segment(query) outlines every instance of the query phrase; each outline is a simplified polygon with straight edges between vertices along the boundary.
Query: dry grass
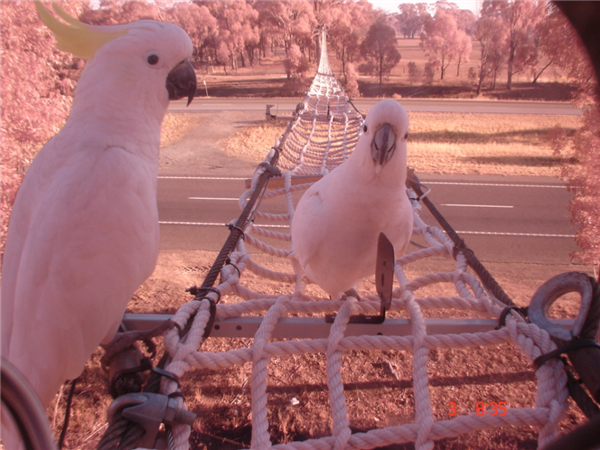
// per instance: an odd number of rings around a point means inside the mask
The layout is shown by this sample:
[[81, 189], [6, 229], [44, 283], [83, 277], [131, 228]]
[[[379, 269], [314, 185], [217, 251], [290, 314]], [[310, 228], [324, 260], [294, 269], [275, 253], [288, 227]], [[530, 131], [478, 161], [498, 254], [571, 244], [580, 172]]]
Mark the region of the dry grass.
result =
[[285, 130], [286, 125], [278, 122], [264, 122], [253, 126], [247, 127], [234, 134], [231, 138], [221, 143], [221, 148], [228, 154], [232, 156], [246, 159], [250, 159], [258, 164], [263, 161], [268, 152]]
[[[451, 350], [430, 350], [429, 377], [432, 406], [436, 420], [448, 419], [450, 401], [456, 402], [459, 415], [474, 412], [477, 402], [506, 401], [509, 407], [533, 407], [535, 403], [535, 377], [531, 365], [514, 346], [506, 344], [479, 348]], [[372, 352], [349, 352], [344, 355], [342, 373], [351, 427], [354, 432], [414, 422], [414, 394], [412, 386], [412, 353], [400, 351], [376, 351]], [[307, 354], [273, 359], [269, 366], [268, 403], [270, 430], [273, 442], [287, 442], [330, 435], [330, 403], [326, 377], [325, 354]], [[192, 371], [181, 380], [188, 407], [200, 415], [192, 430], [192, 448], [235, 449], [249, 446], [251, 426], [250, 363], [228, 369]], [[175, 253], [161, 253], [156, 271], [137, 293], [129, 307], [131, 311], [168, 313], [191, 298], [183, 289], [202, 281], [216, 255], [212, 252], [184, 251]], [[104, 414], [110, 402], [98, 364], [98, 352], [87, 365], [75, 399], [73, 423], [68, 448], [92, 449], [104, 430]], [[536, 448], [537, 430], [527, 427], [507, 427], [481, 431], [436, 443], [437, 450]], [[488, 264], [488, 268], [518, 305], [526, 305], [535, 290], [553, 271], [557, 273], [571, 269], [569, 265], [551, 267], [532, 264], [497, 264]], [[431, 272], [451, 270], [453, 261], [435, 259], [408, 266], [407, 273], [410, 279]], [[263, 280], [246, 272], [244, 286], [270, 294], [290, 292], [291, 286]], [[252, 339], [209, 339], [203, 347], [203, 351], [220, 352], [252, 345]], [[561, 423], [561, 430], [568, 430], [584, 419], [573, 405]], [[288, 266], [289, 262], [258, 254], [257, 261], [280, 270]], [[441, 295], [445, 288], [441, 285], [419, 291], [420, 296]], [[561, 305], [560, 317], [571, 315], [576, 302]], [[371, 279], [358, 286], [361, 292], [375, 290]], [[448, 309], [444, 314], [454, 317], [465, 313]], [[60, 401], [58, 419], [63, 418], [64, 396]], [[395, 449], [413, 449], [411, 444], [389, 447]], [[436, 311], [426, 311], [427, 316], [437, 316]], [[228, 296], [223, 302], [237, 301]], [[292, 404], [293, 397], [300, 402]]]
[[[550, 146], [549, 135], [554, 127], [559, 126], [571, 134], [579, 127], [580, 117], [574, 116], [451, 113], [431, 113], [411, 112], [410, 116], [410, 130], [408, 158], [410, 166], [415, 168], [419, 173], [456, 174], [489, 174], [515, 176], [560, 176], [561, 161]], [[257, 163], [262, 161], [267, 151], [285, 129], [285, 124], [264, 123], [243, 129], [222, 144], [223, 150], [233, 156], [251, 158]]]
[[169, 113], [164, 117], [161, 133], [161, 147], [165, 147], [179, 141], [195, 127], [198, 126], [199, 120], [198, 116], [191, 114], [177, 114]]

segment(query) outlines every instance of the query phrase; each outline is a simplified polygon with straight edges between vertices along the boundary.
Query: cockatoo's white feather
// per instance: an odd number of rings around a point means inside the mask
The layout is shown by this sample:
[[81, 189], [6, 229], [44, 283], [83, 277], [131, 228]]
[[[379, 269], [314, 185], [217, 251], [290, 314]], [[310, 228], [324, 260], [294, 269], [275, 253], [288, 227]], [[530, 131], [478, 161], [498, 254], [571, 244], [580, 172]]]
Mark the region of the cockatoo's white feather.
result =
[[385, 233], [394, 246], [396, 255], [403, 253], [412, 235], [413, 219], [412, 207], [406, 193], [408, 117], [403, 107], [397, 101], [385, 100], [376, 104], [369, 112], [355, 150], [346, 161], [309, 188], [298, 203], [292, 222], [292, 240], [295, 257], [309, 279], [319, 285], [335, 299], [339, 299], [344, 292], [354, 287], [359, 280], [375, 273], [378, 236], [380, 232]]
[[[170, 98], [180, 98], [167, 89], [167, 79], [171, 71], [192, 56], [192, 42], [184, 31], [175, 25], [151, 21], [140, 21], [115, 27], [91, 27], [95, 33], [107, 28], [113, 38], [93, 51], [78, 83], [71, 113], [63, 129], [43, 147], [28, 170], [13, 207], [6, 243], [2, 276], [2, 356], [11, 361], [26, 377], [37, 392], [43, 404], [47, 405], [65, 380], [77, 377], [83, 369], [85, 362], [101, 342], [109, 342], [116, 332], [126, 306], [135, 291], [153, 271], [158, 255], [159, 229], [156, 199], [158, 160], [161, 126]], [[191, 91], [195, 91], [195, 74], [187, 64]]]

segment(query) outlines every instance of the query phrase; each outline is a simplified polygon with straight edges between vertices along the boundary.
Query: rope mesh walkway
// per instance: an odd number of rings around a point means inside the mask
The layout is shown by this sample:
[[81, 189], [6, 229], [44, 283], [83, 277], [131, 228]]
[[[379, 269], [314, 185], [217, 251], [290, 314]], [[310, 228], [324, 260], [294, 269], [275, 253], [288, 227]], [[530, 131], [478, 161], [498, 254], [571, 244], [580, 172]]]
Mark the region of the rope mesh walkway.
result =
[[[487, 332], [438, 335], [427, 334], [423, 309], [442, 309], [446, 318], [453, 309], [475, 311], [482, 317], [498, 318], [505, 306], [489, 296], [476, 277], [468, 273], [466, 258], [459, 252], [453, 271], [408, 278], [405, 271], [410, 265], [426, 258], [441, 257], [452, 258], [453, 244], [443, 231], [423, 222], [419, 215], [419, 204], [413, 200], [415, 222], [414, 235], [421, 235], [428, 245], [397, 259], [394, 272], [400, 286], [394, 290], [391, 312], [404, 312], [411, 318], [411, 336], [344, 336], [351, 314], [378, 314], [379, 302], [377, 295], [338, 301], [312, 297], [306, 293], [307, 282], [291, 257], [290, 233], [271, 230], [268, 225], [290, 224], [294, 213], [293, 196], [310, 185], [292, 185], [292, 171], [286, 171], [284, 188], [268, 191], [262, 201], [282, 196], [287, 206], [286, 213], [276, 214], [257, 211], [255, 219], [266, 225], [250, 225], [221, 273], [222, 279], [217, 288], [221, 297], [234, 296], [238, 303], [217, 305], [217, 320], [250, 315], [264, 317], [251, 345], [246, 348], [216, 353], [198, 351], [210, 316], [208, 301], [193, 301], [181, 307], [173, 319], [182, 329], [193, 316], [192, 329], [183, 343], [180, 339], [176, 328], [165, 334], [165, 345], [172, 359], [166, 369], [180, 376], [192, 369], [221, 369], [252, 362], [252, 449], [271, 448], [267, 403], [268, 370], [271, 359], [303, 354], [318, 354], [326, 368], [331, 410], [331, 435], [323, 438], [272, 446], [276, 448], [313, 449], [372, 448], [414, 441], [418, 450], [432, 449], [434, 441], [486, 428], [509, 425], [532, 426], [539, 430], [538, 444], [542, 447], [557, 437], [559, 422], [568, 405], [567, 379], [561, 361], [554, 358], [536, 371], [537, 388], [535, 406], [528, 408], [508, 408], [505, 416], [478, 415], [474, 412], [447, 420], [435, 420], [431, 403], [428, 372], [429, 351], [433, 349], [452, 349], [490, 346], [510, 342], [530, 361], [556, 348], [546, 331], [509, 316], [504, 327]], [[413, 355], [414, 422], [351, 434], [341, 372], [341, 359], [346, 351], [399, 350]], [[272, 333], [278, 320], [293, 315], [321, 316], [336, 313], [328, 338], [282, 340], [272, 341]], [[270, 295], [253, 291], [242, 283], [247, 270], [265, 279], [294, 284], [294, 293], [285, 295]], [[285, 272], [274, 270], [258, 263], [248, 250], [252, 247], [288, 263], [290, 269]], [[450, 287], [452, 292], [440, 297], [418, 297], [418, 289], [437, 284]], [[178, 425], [174, 430], [175, 448], [186, 450], [190, 427]], [[163, 380], [162, 392], [168, 395], [177, 389], [175, 382]], [[240, 197], [240, 206], [244, 206], [252, 188]], [[217, 293], [211, 292], [206, 296], [217, 302]], [[264, 167], [260, 167], [253, 180], [254, 185]]]
[[284, 145], [280, 157], [280, 167], [290, 170], [296, 175], [321, 175], [333, 169], [347, 158], [356, 144], [363, 119], [362, 115], [354, 108], [333, 74], [328, 61], [326, 35], [323, 29], [321, 39], [321, 54], [319, 67], [311, 86], [303, 102], [298, 105], [290, 134]]
[[[452, 334], [428, 334], [424, 314], [425, 309], [443, 311], [442, 317], [449, 317], [453, 310], [476, 312], [480, 317], [498, 319], [507, 305], [494, 298], [468, 270], [467, 258], [460, 252], [455, 255], [454, 270], [409, 278], [406, 271], [411, 265], [426, 259], [443, 257], [453, 260], [454, 244], [442, 230], [423, 222], [419, 214], [420, 205], [414, 190], [406, 190], [414, 206], [414, 236], [420, 235], [426, 243], [424, 247], [400, 257], [395, 263], [395, 276], [399, 285], [394, 291], [390, 313], [410, 318], [411, 334], [406, 336], [359, 335], [345, 336], [350, 317], [358, 314], [375, 315], [379, 312], [380, 301], [377, 295], [334, 301], [309, 294], [308, 283], [292, 254], [291, 236], [288, 231], [294, 217], [294, 200], [311, 184], [293, 184], [292, 176], [325, 174], [347, 159], [357, 141], [364, 118], [351, 106], [329, 67], [324, 31], [322, 37], [322, 54], [318, 71], [306, 97], [297, 109], [294, 120], [265, 160], [271, 161], [279, 150], [279, 166], [284, 169], [284, 187], [267, 191], [262, 201], [277, 200], [286, 207], [283, 213], [267, 213], [258, 208], [228, 262], [221, 270], [221, 282], [204, 296], [216, 304], [216, 325], [221, 320], [251, 316], [262, 317], [262, 321], [249, 347], [216, 353], [199, 351], [211, 318], [211, 302], [194, 300], [182, 306], [173, 319], [179, 326], [165, 333], [165, 346], [171, 362], [164, 368], [180, 377], [190, 370], [205, 369], [219, 370], [251, 363], [252, 448], [321, 449], [368, 449], [413, 441], [417, 450], [432, 449], [435, 441], [487, 428], [511, 425], [535, 427], [539, 432], [538, 441], [541, 448], [557, 437], [559, 422], [568, 406], [567, 376], [559, 359], [550, 360], [536, 371], [537, 388], [534, 406], [521, 408], [508, 408], [505, 415], [480, 415], [474, 412], [457, 416], [450, 420], [436, 420], [431, 398], [428, 372], [429, 350], [487, 347], [509, 342], [530, 361], [557, 348], [548, 333], [533, 324], [526, 323], [517, 315], [508, 315], [505, 327], [485, 332]], [[414, 418], [413, 422], [352, 434], [349, 424], [347, 401], [342, 380], [342, 357], [349, 351], [375, 352], [388, 350], [401, 351], [412, 356], [413, 366]], [[267, 389], [271, 361], [295, 355], [316, 355], [325, 367], [331, 414], [330, 436], [276, 445], [271, 444]], [[293, 316], [323, 317], [327, 314], [335, 314], [328, 337], [274, 340], [273, 333], [279, 320]], [[279, 295], [257, 292], [243, 283], [248, 271], [263, 279], [293, 286], [293, 293]], [[172, 429], [171, 449], [189, 449], [190, 426], [177, 424]], [[240, 197], [240, 207], [244, 209], [267, 166], [261, 164], [254, 175], [251, 188]], [[441, 285], [446, 295], [435, 297], [419, 297], [419, 289]], [[176, 382], [165, 378], [162, 382], [161, 392], [168, 395], [178, 391]], [[257, 251], [278, 261], [272, 268], [258, 262]], [[181, 340], [178, 330], [190, 326], [189, 333]], [[227, 304], [219, 301], [227, 296]]]
[[[486, 280], [487, 272], [447, 223], [440, 221], [446, 232], [424, 222], [420, 216], [420, 200], [429, 207], [428, 201], [416, 183], [407, 192], [413, 206], [414, 222], [413, 239], [418, 236], [426, 245], [397, 258], [393, 270], [397, 283], [386, 321], [408, 316], [409, 334], [391, 333], [384, 335], [352, 332], [351, 318], [360, 315], [375, 316], [381, 311], [378, 294], [334, 301], [315, 294], [295, 258], [289, 230], [293, 222], [295, 201], [312, 183], [298, 184], [291, 179], [298, 175], [323, 175], [347, 159], [357, 141], [364, 118], [350, 104], [334, 77], [328, 62], [324, 30], [320, 65], [309, 92], [286, 131], [254, 174], [250, 188], [239, 199], [242, 215], [230, 224], [231, 234], [201, 287], [193, 300], [181, 306], [172, 319], [175, 324], [164, 335], [165, 353], [145, 391], [155, 392], [160, 382], [160, 393], [175, 401], [180, 415], [187, 409], [177, 380], [191, 370], [219, 370], [251, 364], [251, 391], [252, 449], [370, 449], [413, 441], [417, 450], [431, 450], [435, 441], [489, 428], [507, 426], [530, 426], [537, 430], [540, 449], [547, 446], [559, 436], [559, 423], [568, 407], [569, 381], [562, 360], [551, 354], [558, 346], [546, 330], [525, 321], [503, 291]], [[451, 419], [435, 410], [430, 377], [432, 351], [496, 346], [509, 343], [530, 362], [543, 360], [535, 373], [535, 400], [532, 405], [506, 408], [503, 413], [485, 414], [476, 411], [457, 415]], [[412, 413], [399, 424], [351, 433], [348, 397], [344, 389], [342, 361], [351, 351], [370, 355], [387, 351], [402, 352], [412, 363]], [[272, 444], [270, 417], [268, 389], [270, 369], [283, 358], [293, 358], [300, 355], [310, 356], [325, 367], [331, 426], [327, 436], [276, 445]], [[217, 352], [200, 351], [203, 342], [212, 330], [225, 324], [227, 319], [261, 319], [258, 329], [246, 347]], [[440, 318], [464, 317], [464, 312], [504, 324], [491, 331], [450, 333], [428, 331], [425, 310], [437, 311]], [[190, 449], [191, 421], [174, 421], [166, 428], [169, 449]], [[292, 318], [312, 320], [311, 324], [318, 323], [320, 335], [304, 332], [300, 338], [287, 332], [284, 339], [277, 332], [277, 324]], [[452, 261], [452, 270], [410, 277], [412, 266], [432, 258]], [[252, 289], [246, 281], [249, 274], [289, 286], [286, 294], [270, 294]], [[114, 430], [120, 448], [132, 448], [145, 432], [139, 427], [122, 439], [122, 430]], [[283, 187], [266, 191], [256, 207], [256, 202], [271, 176], [278, 174], [277, 161], [283, 169]], [[591, 323], [595, 323], [586, 339], [596, 334], [598, 309]], [[444, 295], [420, 296], [421, 292], [432, 289]], [[268, 201], [279, 202], [276, 208], [271, 202], [266, 213], [259, 206]], [[333, 315], [331, 326], [325, 324], [325, 317]], [[469, 273], [470, 265], [481, 278]], [[210, 413], [199, 420], [213, 420]], [[221, 270], [219, 285], [213, 286]]]

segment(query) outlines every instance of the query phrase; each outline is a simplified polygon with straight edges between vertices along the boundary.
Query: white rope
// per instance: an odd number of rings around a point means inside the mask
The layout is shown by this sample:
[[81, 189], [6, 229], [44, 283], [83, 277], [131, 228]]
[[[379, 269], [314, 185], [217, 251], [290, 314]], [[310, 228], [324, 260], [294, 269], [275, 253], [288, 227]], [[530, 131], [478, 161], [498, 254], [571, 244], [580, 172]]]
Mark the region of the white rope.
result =
[[[452, 310], [467, 310], [484, 318], [497, 318], [503, 309], [491, 299], [476, 278], [467, 272], [466, 260], [458, 254], [453, 270], [410, 278], [405, 271], [412, 264], [432, 257], [452, 259], [452, 246], [448, 237], [437, 228], [424, 223], [415, 208], [414, 234], [423, 236], [429, 246], [401, 256], [396, 262], [395, 271], [400, 287], [394, 290], [390, 314], [403, 311], [410, 316], [412, 329], [411, 336], [343, 336], [350, 314], [378, 314], [379, 302], [376, 295], [364, 295], [360, 302], [353, 298], [341, 301], [313, 297], [306, 294], [306, 280], [302, 277], [292, 256], [292, 244], [286, 232], [269, 233], [257, 226], [248, 227], [245, 240], [241, 240], [221, 273], [222, 281], [216, 288], [229, 299], [217, 305], [217, 318], [224, 319], [251, 315], [264, 317], [250, 347], [216, 353], [198, 351], [208, 318], [207, 302], [192, 302], [181, 307], [174, 319], [181, 327], [193, 316], [190, 334], [184, 343], [175, 329], [165, 335], [165, 345], [173, 360], [167, 369], [180, 376], [190, 370], [230, 368], [252, 362], [252, 449], [272, 448], [269, 432], [267, 392], [269, 363], [272, 359], [308, 354], [321, 354], [327, 369], [327, 381], [331, 406], [331, 436], [274, 446], [278, 449], [317, 449], [352, 448], [371, 449], [381, 446], [411, 442], [420, 450], [433, 448], [434, 441], [487, 428], [510, 425], [532, 426], [539, 430], [538, 443], [543, 447], [557, 436], [559, 422], [568, 408], [566, 378], [560, 360], [547, 361], [536, 373], [537, 387], [535, 405], [527, 408], [508, 408], [505, 416], [479, 416], [474, 413], [455, 417], [451, 420], [436, 420], [432, 406], [428, 376], [429, 350], [487, 347], [510, 342], [530, 361], [555, 348], [547, 333], [534, 325], [520, 322], [509, 316], [503, 328], [486, 332], [437, 335], [427, 335], [423, 313], [424, 309], [444, 309], [443, 317], [448, 317]], [[402, 351], [413, 355], [413, 388], [415, 404], [415, 422], [372, 430], [366, 433], [350, 433], [341, 370], [341, 357], [349, 351], [392, 351]], [[272, 330], [279, 319], [291, 315], [322, 315], [336, 313], [329, 337], [322, 339], [271, 340]], [[244, 285], [244, 273], [249, 270], [261, 277], [294, 286], [294, 294], [274, 295], [253, 291]], [[293, 219], [294, 211], [292, 196], [299, 189], [291, 184], [291, 170], [284, 173], [285, 187], [268, 193], [274, 199], [274, 192], [286, 199], [286, 217]], [[257, 249], [288, 265], [287, 271], [275, 270], [257, 262], [249, 247]], [[444, 295], [437, 297], [419, 297], [418, 290], [432, 286], [444, 286]], [[189, 427], [179, 427], [172, 429], [179, 446], [189, 434]], [[261, 242], [262, 236], [277, 240], [284, 248]], [[162, 382], [165, 393], [175, 388], [169, 380]], [[280, 215], [271, 215], [272, 220], [280, 222]]]
[[279, 166], [292, 171], [294, 175], [321, 175], [331, 170], [348, 158], [355, 146], [362, 128], [363, 118], [350, 104], [349, 100], [333, 74], [328, 61], [326, 36], [323, 30], [321, 41], [321, 56], [318, 70], [305, 98], [297, 110], [297, 114], [282, 149]]
[[[424, 259], [444, 257], [453, 261], [453, 243], [439, 228], [426, 224], [421, 218], [415, 192], [407, 191], [414, 208], [414, 236], [422, 236], [427, 247], [402, 255], [393, 269], [400, 286], [394, 290], [390, 314], [401, 312], [410, 317], [411, 336], [343, 336], [350, 317], [357, 314], [373, 315], [379, 312], [378, 296], [368, 293], [359, 301], [352, 297], [340, 302], [311, 296], [306, 292], [308, 282], [293, 255], [293, 245], [289, 232], [271, 230], [263, 225], [250, 224], [221, 273], [221, 282], [216, 288], [228, 300], [217, 305], [217, 319], [227, 319], [250, 315], [264, 317], [250, 345], [246, 348], [217, 352], [199, 352], [210, 314], [207, 302], [193, 301], [181, 307], [173, 319], [181, 328], [192, 319], [191, 330], [183, 342], [175, 328], [165, 334], [165, 346], [172, 360], [166, 369], [181, 377], [190, 370], [205, 369], [217, 370], [252, 363], [251, 395], [252, 411], [252, 449], [367, 449], [410, 442], [419, 450], [433, 449], [434, 441], [488, 428], [506, 426], [531, 426], [539, 430], [538, 443], [541, 448], [557, 437], [560, 421], [568, 407], [566, 377], [561, 363], [557, 358], [546, 362], [536, 373], [537, 388], [534, 407], [507, 408], [506, 415], [479, 415], [475, 413], [459, 415], [450, 420], [436, 420], [432, 406], [428, 379], [429, 350], [488, 347], [511, 342], [529, 361], [556, 348], [546, 331], [508, 315], [505, 327], [487, 332], [431, 335], [427, 333], [423, 310], [443, 310], [443, 317], [449, 317], [452, 310], [468, 311], [483, 318], [499, 318], [504, 306], [488, 294], [476, 277], [468, 273], [466, 258], [458, 253], [453, 270], [423, 275], [410, 279], [404, 269]], [[292, 175], [325, 174], [347, 158], [356, 144], [363, 119], [350, 105], [329, 67], [324, 33], [321, 58], [318, 72], [283, 144], [279, 165], [284, 168], [284, 188], [268, 191], [263, 198], [285, 197], [286, 212], [277, 214], [255, 211], [255, 218], [263, 222], [292, 225], [294, 214], [293, 195], [308, 188], [310, 184], [292, 186]], [[343, 354], [352, 351], [372, 352], [393, 350], [405, 352], [413, 357], [414, 422], [351, 434], [341, 371]], [[269, 431], [267, 391], [269, 366], [272, 359], [307, 354], [320, 354], [327, 369], [327, 382], [331, 407], [331, 436], [272, 446]], [[326, 314], [336, 314], [328, 338], [273, 340], [272, 333], [279, 319], [292, 315], [322, 316]], [[293, 294], [279, 295], [256, 292], [244, 285], [246, 270], [266, 279], [294, 286]], [[191, 427], [178, 425], [172, 429], [176, 450], [187, 450]], [[248, 247], [277, 259], [277, 270], [258, 263]], [[432, 286], [443, 287], [444, 294], [437, 297], [419, 297], [418, 291]], [[244, 207], [264, 168], [260, 167], [253, 177], [252, 188], [240, 196], [240, 207]], [[162, 380], [161, 393], [172, 393], [178, 388], [172, 380]], [[210, 291], [209, 296], [216, 301], [217, 295]], [[282, 261], [289, 269], [281, 271]], [[273, 155], [272, 151], [264, 161], [269, 161]], [[277, 244], [263, 242], [264, 237]]]

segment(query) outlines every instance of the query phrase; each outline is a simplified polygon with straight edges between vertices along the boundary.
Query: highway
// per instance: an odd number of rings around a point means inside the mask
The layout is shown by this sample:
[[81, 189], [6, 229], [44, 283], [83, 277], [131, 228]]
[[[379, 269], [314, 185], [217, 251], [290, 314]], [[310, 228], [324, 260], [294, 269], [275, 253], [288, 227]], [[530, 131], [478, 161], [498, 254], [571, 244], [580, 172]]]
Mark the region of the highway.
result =
[[[566, 102], [501, 101], [487, 100], [399, 99], [408, 112], [451, 112], [474, 113], [511, 114], [540, 114], [563, 115], [581, 115], [582, 110]], [[169, 112], [184, 112], [189, 113], [219, 111], [265, 111], [267, 103], [275, 106], [271, 110], [279, 115], [291, 115], [300, 100], [284, 98], [261, 99], [251, 98], [243, 99], [221, 98], [207, 98], [199, 96], [186, 108], [185, 101], [174, 101], [170, 103]], [[361, 98], [352, 101], [360, 111], [365, 112], [380, 99], [365, 99]]]
[[[535, 177], [453, 176], [420, 175], [421, 182], [432, 188], [429, 197], [439, 210], [459, 233], [482, 261], [499, 262], [523, 262], [545, 264], [569, 264], [569, 253], [577, 250], [574, 240], [575, 229], [570, 222], [570, 215], [567, 209], [571, 196], [564, 184], [555, 179]], [[161, 249], [166, 251], [179, 249], [219, 251], [229, 232], [225, 224], [237, 218], [241, 210], [237, 199], [245, 190], [244, 177], [160, 177], [158, 187], [158, 202], [161, 225]], [[282, 213], [286, 211], [283, 197], [263, 202], [261, 209], [269, 212]], [[439, 226], [424, 207], [421, 216], [428, 224]], [[281, 228], [277, 231], [288, 232], [288, 228]]]
[[[436, 176], [423, 174], [420, 179], [431, 188], [430, 198], [449, 222], [461, 235], [482, 261], [499, 262], [522, 262], [546, 264], [569, 264], [569, 254], [577, 250], [574, 240], [575, 229], [572, 225], [568, 205], [572, 197], [563, 183], [554, 178], [481, 176], [473, 175]], [[213, 251], [219, 251], [229, 232], [225, 225], [238, 217], [241, 211], [237, 200], [245, 189], [243, 172], [235, 176], [209, 177], [160, 177], [158, 185], [158, 202], [161, 225], [161, 249], [166, 250], [195, 249]], [[457, 112], [503, 114], [535, 114], [580, 115], [582, 111], [568, 103], [470, 100], [401, 99], [407, 111]], [[283, 116], [290, 116], [299, 99], [242, 99], [198, 97], [187, 109], [183, 101], [171, 102], [170, 112], [200, 113], [230, 111], [263, 112], [266, 104], [276, 105], [272, 111]], [[270, 212], [285, 212], [284, 199], [266, 201], [264, 206]], [[365, 112], [379, 100], [376, 99], [356, 99], [355, 106]], [[425, 222], [438, 226], [425, 209], [421, 215]]]

